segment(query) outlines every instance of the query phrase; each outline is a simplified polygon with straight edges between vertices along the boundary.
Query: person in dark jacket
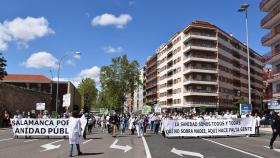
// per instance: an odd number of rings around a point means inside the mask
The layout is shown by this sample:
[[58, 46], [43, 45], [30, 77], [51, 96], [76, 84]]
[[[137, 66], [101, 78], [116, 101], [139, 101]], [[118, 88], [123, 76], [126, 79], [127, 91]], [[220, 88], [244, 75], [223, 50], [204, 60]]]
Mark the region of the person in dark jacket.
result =
[[272, 120], [272, 124], [271, 125], [273, 133], [272, 132], [272, 137], [270, 141], [270, 149], [273, 149], [273, 144], [278, 135], [279, 135], [280, 138], [280, 113], [279, 111], [275, 118]]
[[117, 127], [119, 121], [118, 117], [119, 118], [117, 114], [114, 112], [113, 115], [111, 115], [109, 119], [109, 123], [111, 124], [112, 130], [112, 136], [115, 137], [116, 137], [116, 133]]

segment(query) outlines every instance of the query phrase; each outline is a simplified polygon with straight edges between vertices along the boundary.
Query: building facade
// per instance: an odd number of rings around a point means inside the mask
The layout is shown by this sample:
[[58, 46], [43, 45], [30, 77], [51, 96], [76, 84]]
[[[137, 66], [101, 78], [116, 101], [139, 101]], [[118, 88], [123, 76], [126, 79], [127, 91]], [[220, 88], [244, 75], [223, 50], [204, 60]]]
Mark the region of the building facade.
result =
[[[280, 1], [278, 0], [262, 0], [260, 4], [260, 10], [264, 12], [267, 12], [267, 14], [261, 21], [261, 26], [265, 29], [267, 29], [271, 31], [261, 39], [262, 45], [269, 47], [271, 47], [271, 51], [264, 56], [265, 57], [264, 59], [266, 64], [271, 64], [272, 66], [272, 70], [269, 74], [267, 80], [267, 82], [272, 84], [272, 94], [271, 98], [266, 99], [269, 100], [279, 100], [280, 96]], [[280, 109], [280, 104], [279, 106], [279, 111]]]
[[[140, 84], [134, 92], [133, 103], [133, 110], [131, 111], [135, 112], [140, 111], [142, 108], [144, 99], [143, 96], [143, 85]], [[140, 71], [140, 80], [143, 84], [143, 79], [144, 75], [143, 77], [144, 70], [142, 68]]]
[[[49, 99], [47, 99], [41, 98], [43, 99], [34, 99], [34, 101], [41, 102], [46, 102], [46, 110], [50, 111], [56, 111], [56, 98], [57, 82], [51, 80], [45, 76], [41, 75], [16, 74], [9, 74], [3, 78], [0, 82], [5, 84], [7, 85], [11, 85], [14, 87], [12, 92], [11, 90], [11, 95], [18, 88], [25, 90], [26, 91], [19, 90], [17, 91], [23, 94], [24, 96], [24, 93], [29, 95], [29, 96], [33, 94], [35, 98], [35, 96], [43, 96], [41, 95], [48, 96], [44, 98], [50, 98], [50, 102]], [[81, 96], [75, 86], [69, 81], [61, 81], [59, 82], [58, 105], [58, 112], [62, 112], [66, 110], [63, 106], [62, 108], [63, 100], [63, 95], [69, 93], [71, 94], [71, 98], [70, 105], [68, 110], [73, 110], [74, 105], [81, 107]], [[34, 102], [22, 102], [22, 104], [29, 104], [23, 106], [28, 108], [24, 110], [35, 109], [36, 105]], [[10, 96], [8, 93], [6, 96]], [[20, 109], [22, 108], [17, 108]]]
[[147, 62], [145, 64], [143, 74], [143, 79], [144, 99], [144, 103], [148, 105], [152, 105], [157, 104], [157, 82], [158, 84], [157, 75], [157, 54], [152, 55], [154, 56], [148, 58]]
[[[162, 108], [200, 107], [203, 106], [207, 108], [234, 108], [234, 103], [242, 96], [248, 103], [248, 87], [247, 60], [246, 45], [236, 39], [231, 35], [225, 32], [216, 26], [207, 22], [197, 21], [192, 23], [180, 32], [178, 32], [164, 45], [157, 50], [157, 60], [158, 102]], [[263, 69], [262, 56], [250, 49], [251, 78], [252, 96], [252, 104], [256, 109], [260, 109], [263, 84]]]

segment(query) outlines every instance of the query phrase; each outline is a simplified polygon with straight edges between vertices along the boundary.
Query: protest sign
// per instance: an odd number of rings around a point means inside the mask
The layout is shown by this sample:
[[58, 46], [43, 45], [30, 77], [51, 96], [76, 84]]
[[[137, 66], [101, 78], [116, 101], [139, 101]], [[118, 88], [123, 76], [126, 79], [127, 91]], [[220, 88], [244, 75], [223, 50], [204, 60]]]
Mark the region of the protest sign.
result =
[[31, 136], [36, 135], [55, 136], [68, 136], [68, 127], [69, 119], [11, 119], [11, 124], [13, 128], [13, 132], [15, 136]]
[[164, 120], [163, 123], [163, 127], [165, 131], [166, 136], [169, 137], [186, 136], [184, 137], [192, 136], [190, 137], [205, 136], [215, 136], [230, 135], [255, 134], [255, 123], [256, 123], [254, 118], [238, 118], [234, 119], [222, 119], [200, 120]]
[[[68, 126], [69, 122], [69, 119], [31, 119], [27, 118], [29, 119], [11, 119], [11, 123], [13, 130], [14, 136], [68, 136], [69, 134]], [[81, 122], [81, 126], [82, 130], [84, 132], [87, 121], [84, 115], [80, 118]]]
[[161, 113], [161, 106], [157, 104], [154, 106], [154, 112], [157, 113]]
[[63, 105], [61, 106], [65, 107], [69, 107], [71, 103], [71, 95], [69, 92], [68, 94], [64, 94], [63, 97]]
[[145, 105], [143, 106], [142, 107], [142, 114], [149, 114], [151, 111], [151, 106]]
[[100, 108], [100, 114], [105, 115], [107, 115], [109, 112], [107, 108]]
[[36, 110], [45, 110], [45, 103], [36, 103]]

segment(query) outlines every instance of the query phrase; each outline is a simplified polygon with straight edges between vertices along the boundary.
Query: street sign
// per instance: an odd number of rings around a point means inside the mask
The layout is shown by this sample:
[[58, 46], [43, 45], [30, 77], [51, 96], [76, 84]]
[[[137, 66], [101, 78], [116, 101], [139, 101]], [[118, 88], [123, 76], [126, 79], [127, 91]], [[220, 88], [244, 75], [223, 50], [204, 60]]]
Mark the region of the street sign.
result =
[[252, 105], [250, 104], [240, 104], [240, 113], [241, 115], [251, 113], [252, 111]]
[[142, 108], [142, 114], [149, 114], [151, 111], [151, 106], [145, 105], [143, 105]]
[[280, 110], [280, 102], [279, 104], [278, 100], [270, 100], [269, 102], [268, 100], [267, 106], [268, 104], [268, 109], [273, 110]]
[[161, 106], [157, 104], [154, 106], [154, 112], [157, 113], [161, 113]]
[[45, 103], [36, 103], [36, 110], [45, 110]]
[[69, 107], [71, 102], [71, 94], [69, 93], [65, 94], [63, 96], [63, 105], [61, 106], [65, 107]]

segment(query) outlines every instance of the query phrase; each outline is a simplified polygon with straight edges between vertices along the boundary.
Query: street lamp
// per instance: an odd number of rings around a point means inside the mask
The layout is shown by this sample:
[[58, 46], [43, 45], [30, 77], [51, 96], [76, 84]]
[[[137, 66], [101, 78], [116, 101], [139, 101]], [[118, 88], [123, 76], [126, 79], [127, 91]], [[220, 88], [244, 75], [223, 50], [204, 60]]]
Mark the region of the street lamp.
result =
[[248, 68], [248, 100], [250, 105], [251, 103], [251, 86], [250, 71], [250, 60], [249, 47], [248, 32], [248, 19], [247, 12], [249, 5], [250, 4], [246, 3], [242, 5], [241, 6], [238, 10], [240, 12], [245, 12], [246, 17], [245, 21], [246, 19], [246, 40], [247, 52]]
[[57, 78], [57, 83], [56, 98], [56, 114], [58, 111], [58, 99], [59, 85], [59, 79], [60, 75], [59, 77], [60, 71], [60, 67], [63, 60], [64, 59], [68, 56], [74, 54], [75, 56], [79, 56], [82, 54], [79, 52], [71, 52], [69, 53], [65, 53], [60, 59], [58, 63], [58, 67]]

